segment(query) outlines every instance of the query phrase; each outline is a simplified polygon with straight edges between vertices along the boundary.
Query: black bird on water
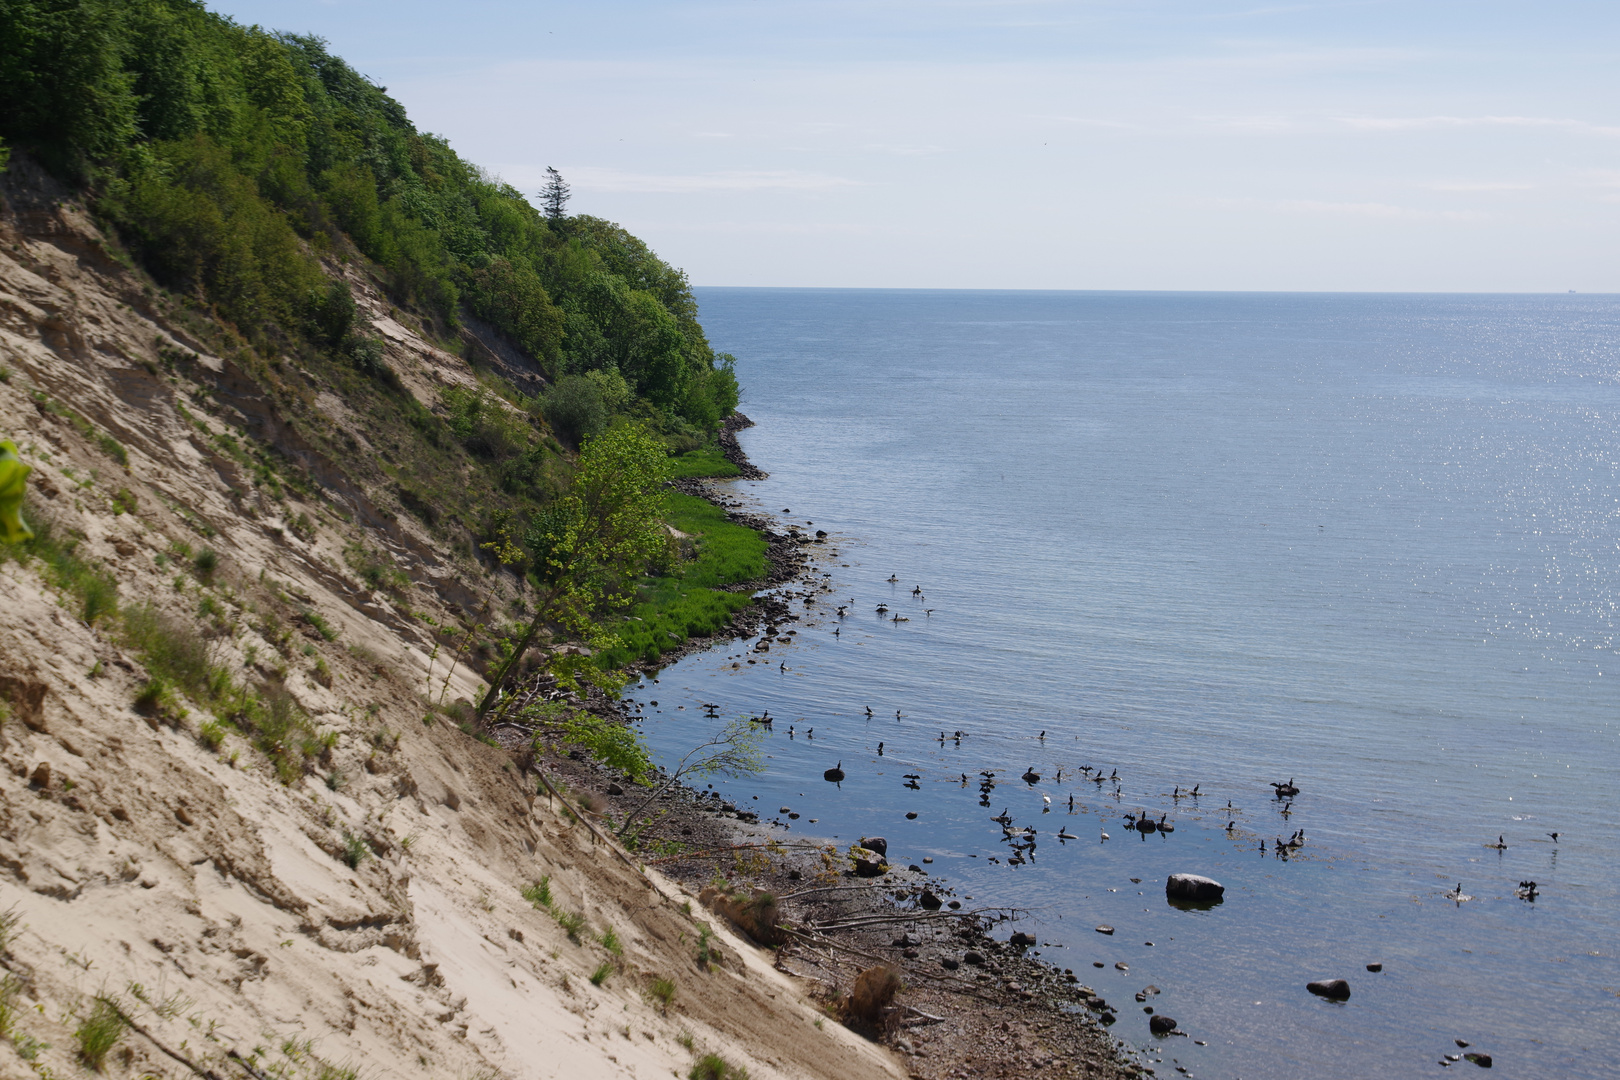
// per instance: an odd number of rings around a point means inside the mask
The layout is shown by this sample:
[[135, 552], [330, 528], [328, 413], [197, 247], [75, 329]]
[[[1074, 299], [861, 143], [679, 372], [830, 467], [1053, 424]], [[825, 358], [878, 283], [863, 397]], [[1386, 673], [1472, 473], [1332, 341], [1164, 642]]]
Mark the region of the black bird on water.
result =
[[897, 575], [892, 575], [886, 580], [890, 583], [898, 583], [899, 579]]
[[1032, 785], [1041, 779], [1040, 775], [1034, 771], [1033, 766], [1031, 766], [1021, 778], [1027, 783]]
[[884, 750], [884, 744], [881, 740], [877, 747], [877, 753], [879, 756], [883, 756]]
[[874, 714], [869, 705], [865, 709], [865, 713], [868, 718], [871, 718]]
[[1271, 786], [1275, 789], [1277, 799], [1290, 798], [1298, 795], [1299, 789], [1293, 784], [1293, 777], [1288, 782], [1284, 783], [1271, 782]]
[[1547, 834], [1552, 840], [1555, 845], [1558, 843], [1560, 834], [1559, 832], [1551, 832]]
[[830, 769], [824, 771], [824, 779], [830, 782], [840, 783], [845, 777], [845, 773], [841, 768], [841, 759], [836, 766]]

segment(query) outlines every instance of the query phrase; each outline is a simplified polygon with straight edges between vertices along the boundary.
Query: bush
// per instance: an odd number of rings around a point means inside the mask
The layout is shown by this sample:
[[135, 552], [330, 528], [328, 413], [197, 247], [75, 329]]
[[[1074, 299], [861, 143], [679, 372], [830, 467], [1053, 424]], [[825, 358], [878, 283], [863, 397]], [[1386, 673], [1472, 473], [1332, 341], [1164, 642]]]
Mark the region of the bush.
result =
[[546, 393], [543, 404], [543, 413], [555, 432], [569, 443], [576, 446], [586, 437], [600, 433], [608, 425], [609, 413], [599, 382], [589, 376], [569, 375], [558, 380]]

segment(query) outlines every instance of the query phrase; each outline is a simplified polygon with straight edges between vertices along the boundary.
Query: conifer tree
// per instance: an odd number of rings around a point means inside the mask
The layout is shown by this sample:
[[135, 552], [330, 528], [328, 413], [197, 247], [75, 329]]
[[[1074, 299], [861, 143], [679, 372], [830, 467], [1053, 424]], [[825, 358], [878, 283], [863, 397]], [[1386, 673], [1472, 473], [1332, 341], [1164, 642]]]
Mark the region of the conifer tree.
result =
[[570, 187], [555, 168], [547, 166], [548, 179], [541, 193], [542, 206], [548, 220], [554, 223], [559, 221], [563, 218], [567, 202], [570, 197]]

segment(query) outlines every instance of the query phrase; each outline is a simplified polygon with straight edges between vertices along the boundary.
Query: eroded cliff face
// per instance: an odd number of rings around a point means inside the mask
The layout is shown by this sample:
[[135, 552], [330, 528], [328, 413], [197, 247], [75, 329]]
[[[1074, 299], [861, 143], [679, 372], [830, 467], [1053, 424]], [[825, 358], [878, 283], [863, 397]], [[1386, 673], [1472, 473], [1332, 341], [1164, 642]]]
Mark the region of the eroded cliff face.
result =
[[[337, 395], [313, 392], [290, 360], [267, 383], [208, 345], [205, 320], [129, 271], [74, 202], [38, 178], [7, 190], [0, 231], [0, 429], [33, 468], [31, 519], [76, 542], [74, 557], [116, 583], [119, 604], [205, 658], [219, 680], [256, 691], [288, 725], [279, 739], [221, 726], [196, 695], [134, 705], [153, 672], [118, 619], [92, 611], [37, 560], [0, 564], [0, 908], [5, 914], [2, 1075], [76, 1075], [103, 997], [134, 1023], [101, 1066], [111, 1076], [506, 1077], [686, 1075], [696, 1051], [712, 1050], [758, 1077], [901, 1075], [885, 1052], [828, 1023], [760, 951], [717, 926], [721, 963], [711, 972], [696, 964], [697, 923], [678, 887], [633, 867], [545, 802], [505, 752], [465, 735], [444, 718], [424, 724], [427, 700], [475, 694], [475, 674], [448, 662], [434, 631], [508, 602], [503, 583], [400, 509], [399, 493], [321, 447], [277, 403], [302, 391], [329, 426], [325, 443], [383, 457]], [[353, 270], [349, 272], [399, 381], [428, 409], [444, 385], [474, 383], [465, 361], [426, 340]], [[521, 890], [548, 876], [555, 909], [584, 917], [576, 940]], [[361, 567], [368, 551], [405, 574], [371, 589]], [[676, 987], [668, 1007], [650, 992], [661, 977]], [[623, 955], [601, 943], [612, 927]]]

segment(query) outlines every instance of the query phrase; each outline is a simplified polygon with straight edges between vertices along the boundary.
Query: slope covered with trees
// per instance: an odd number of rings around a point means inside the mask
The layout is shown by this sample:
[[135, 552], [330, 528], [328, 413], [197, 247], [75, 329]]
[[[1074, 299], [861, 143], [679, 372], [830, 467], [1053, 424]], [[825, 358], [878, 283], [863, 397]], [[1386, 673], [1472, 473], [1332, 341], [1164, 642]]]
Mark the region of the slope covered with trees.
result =
[[736, 405], [736, 385], [725, 357], [717, 360], [701, 329], [686, 278], [619, 226], [596, 218], [541, 215], [519, 192], [457, 156], [443, 139], [416, 130], [400, 104], [329, 52], [320, 39], [241, 26], [189, 0], [13, 0], [0, 8], [0, 138], [35, 155], [56, 173], [90, 185], [100, 212], [160, 282], [202, 297], [252, 341], [273, 347], [292, 337], [318, 348], [356, 350], [341, 289], [329, 287], [319, 257], [349, 243], [384, 271], [393, 297], [452, 329], [467, 313], [493, 324], [554, 378], [596, 371], [616, 371], [637, 395], [666, 416], [707, 432]]
[[[555, 528], [578, 468], [573, 450], [618, 423], [633, 422], [669, 454], [689, 453], [682, 476], [713, 464], [713, 432], [738, 403], [731, 357], [713, 353], [686, 278], [616, 223], [566, 212], [568, 186], [557, 174], [535, 202], [457, 155], [443, 139], [417, 130], [400, 104], [313, 38], [242, 26], [189, 0], [12, 0], [0, 6], [0, 153], [45, 169], [88, 207], [114, 242], [108, 253], [147, 273], [171, 320], [235, 364], [274, 405], [274, 427], [297, 433], [293, 452], [285, 439], [255, 450], [246, 424], [232, 454], [271, 454], [257, 468], [263, 490], [314, 493], [302, 447], [341, 469], [387, 517], [397, 506], [459, 557], [510, 568], [544, 598], [558, 581]], [[404, 384], [366, 298], [380, 293], [394, 321], [469, 363], [476, 378], [428, 389]], [[658, 643], [716, 629], [746, 598], [694, 584], [671, 590], [666, 577], [658, 604], [688, 612], [660, 622]], [[585, 618], [611, 616], [628, 597], [612, 588], [595, 611], [573, 608], [566, 629], [584, 636]], [[318, 402], [324, 392], [341, 401], [346, 419], [337, 423]], [[655, 559], [647, 568], [680, 577], [680, 566]], [[485, 655], [502, 654], [498, 619]], [[633, 654], [657, 657], [658, 646], [637, 641]]]

